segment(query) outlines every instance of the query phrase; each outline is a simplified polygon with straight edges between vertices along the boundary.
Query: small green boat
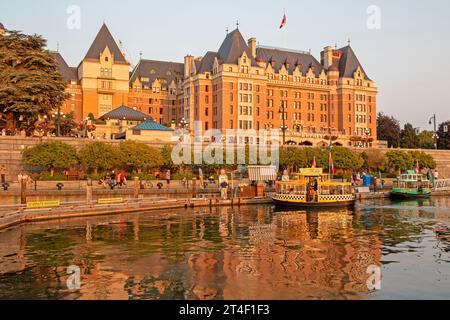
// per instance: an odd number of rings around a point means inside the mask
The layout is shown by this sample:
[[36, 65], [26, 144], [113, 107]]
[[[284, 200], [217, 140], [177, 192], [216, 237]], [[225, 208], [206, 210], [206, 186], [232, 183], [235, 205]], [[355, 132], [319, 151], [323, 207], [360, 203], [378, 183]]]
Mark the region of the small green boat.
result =
[[431, 184], [427, 177], [422, 174], [418, 174], [414, 171], [409, 171], [405, 174], [402, 174], [398, 179], [394, 181], [394, 186], [391, 192], [391, 198], [396, 199], [423, 198], [428, 198], [431, 194]]

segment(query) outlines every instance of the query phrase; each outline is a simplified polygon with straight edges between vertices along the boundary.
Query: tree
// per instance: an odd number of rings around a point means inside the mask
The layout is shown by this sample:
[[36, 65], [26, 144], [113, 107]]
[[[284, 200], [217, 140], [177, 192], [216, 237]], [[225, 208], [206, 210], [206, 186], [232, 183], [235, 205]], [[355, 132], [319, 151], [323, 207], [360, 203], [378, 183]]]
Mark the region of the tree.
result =
[[386, 157], [384, 153], [379, 150], [375, 149], [369, 149], [361, 154], [361, 156], [364, 160], [364, 164], [363, 166], [367, 168], [370, 171], [375, 170], [373, 171], [384, 170], [385, 165], [386, 163]]
[[83, 167], [87, 169], [88, 171], [92, 170], [96, 174], [98, 174], [99, 170], [108, 170], [112, 169], [117, 162], [117, 152], [116, 148], [109, 144], [102, 142], [93, 142], [86, 145], [79, 151], [79, 155], [80, 161]]
[[280, 163], [281, 167], [292, 171], [296, 171], [302, 168], [311, 168], [314, 158], [316, 159], [317, 167], [322, 168], [328, 168], [329, 157], [327, 152], [321, 149], [317, 148], [310, 148], [288, 147], [284, 147], [280, 149]]
[[443, 150], [450, 150], [450, 120], [439, 125], [438, 133], [438, 149]]
[[389, 168], [396, 170], [406, 170], [411, 169], [414, 165], [414, 159], [411, 153], [406, 152], [397, 150], [392, 150], [386, 153], [386, 163]]
[[25, 130], [29, 134], [33, 133], [37, 122], [45, 116], [49, 118], [52, 111], [62, 104], [68, 97], [65, 91], [66, 85], [60, 72], [56, 59], [45, 48], [47, 41], [38, 35], [26, 35], [16, 31], [7, 31], [0, 39], [0, 117], [3, 121], [0, 125], [13, 133], [17, 131]]
[[425, 169], [423, 168], [434, 169], [436, 168], [436, 163], [432, 156], [420, 151], [412, 151], [410, 153], [413, 160], [414, 165], [416, 165], [418, 160], [420, 168]]
[[410, 149], [414, 149], [418, 148], [419, 144], [419, 141], [417, 133], [412, 124], [408, 123], [409, 124], [405, 124], [404, 129], [402, 130], [400, 135], [401, 139], [401, 147], [403, 148]]
[[435, 148], [435, 144], [434, 133], [431, 131], [422, 131], [418, 136], [418, 147], [421, 149], [433, 149]]
[[126, 167], [136, 172], [140, 172], [145, 169], [150, 168], [154, 168], [161, 167], [164, 163], [164, 159], [159, 151], [144, 144], [133, 141], [126, 141], [121, 143], [118, 147], [117, 152], [117, 166]]
[[[336, 169], [349, 170], [355, 170], [359, 169], [363, 166], [364, 162], [363, 158], [360, 155], [353, 152], [349, 149], [344, 147], [336, 147], [332, 149], [332, 153], [334, 165]], [[328, 163], [325, 168], [329, 167]]]
[[55, 169], [69, 169], [78, 163], [78, 158], [76, 150], [73, 146], [60, 142], [47, 142], [45, 143], [41, 143], [34, 147], [25, 149], [22, 155], [22, 162], [26, 165], [40, 167], [45, 167], [52, 171]]
[[388, 116], [383, 113], [379, 113], [377, 119], [377, 135], [379, 140], [386, 141], [388, 142], [388, 147], [391, 148], [391, 147], [398, 148], [400, 141], [400, 124], [398, 120], [393, 117]]
[[[75, 120], [75, 116], [73, 112], [72, 113], [60, 117], [60, 132], [62, 136], [69, 136], [78, 125]], [[56, 123], [55, 126], [56, 128]]]

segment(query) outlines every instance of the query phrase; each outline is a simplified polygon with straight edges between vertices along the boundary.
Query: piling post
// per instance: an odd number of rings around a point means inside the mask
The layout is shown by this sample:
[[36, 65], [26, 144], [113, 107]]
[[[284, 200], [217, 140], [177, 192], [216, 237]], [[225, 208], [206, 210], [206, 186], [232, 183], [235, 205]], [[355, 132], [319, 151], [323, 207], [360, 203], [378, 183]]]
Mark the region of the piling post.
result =
[[134, 180], [134, 198], [137, 199], [139, 198], [139, 187], [140, 189], [139, 177], [135, 177]]
[[22, 179], [20, 180], [21, 192], [21, 204], [24, 205], [27, 203], [27, 183], [26, 179]]
[[192, 192], [192, 198], [196, 198], [197, 194], [197, 179], [195, 178], [193, 179]]
[[87, 182], [86, 189], [86, 203], [88, 204], [92, 203], [92, 194], [93, 196], [92, 191], [92, 180], [88, 180]]

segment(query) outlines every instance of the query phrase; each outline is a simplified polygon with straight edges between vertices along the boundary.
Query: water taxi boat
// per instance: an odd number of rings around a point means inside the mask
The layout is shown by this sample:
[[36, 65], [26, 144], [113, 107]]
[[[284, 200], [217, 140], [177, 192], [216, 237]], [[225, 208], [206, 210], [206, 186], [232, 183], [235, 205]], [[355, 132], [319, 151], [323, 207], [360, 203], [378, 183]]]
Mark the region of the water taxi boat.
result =
[[394, 181], [394, 185], [391, 194], [391, 198], [396, 199], [421, 198], [428, 198], [431, 194], [431, 184], [427, 177], [422, 174], [418, 174], [414, 171], [409, 171], [405, 174], [400, 175], [398, 179]]
[[295, 174], [292, 181], [276, 182], [277, 191], [276, 195], [272, 198], [275, 204], [279, 206], [288, 207], [320, 208], [323, 207], [343, 207], [354, 206], [356, 199], [355, 190], [352, 183], [338, 182], [333, 182], [329, 174], [324, 174], [322, 169], [318, 168], [314, 169], [301, 169], [299, 174]]

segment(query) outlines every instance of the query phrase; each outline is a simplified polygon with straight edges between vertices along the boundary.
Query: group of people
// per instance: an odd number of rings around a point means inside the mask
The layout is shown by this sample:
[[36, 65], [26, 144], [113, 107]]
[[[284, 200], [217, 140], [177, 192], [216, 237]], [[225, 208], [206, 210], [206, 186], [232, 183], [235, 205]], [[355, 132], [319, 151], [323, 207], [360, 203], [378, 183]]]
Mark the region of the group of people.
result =
[[121, 170], [117, 175], [115, 171], [114, 171], [100, 179], [99, 184], [103, 186], [105, 188], [109, 187], [113, 189], [116, 187], [122, 188], [127, 186], [127, 182], [125, 170]]

